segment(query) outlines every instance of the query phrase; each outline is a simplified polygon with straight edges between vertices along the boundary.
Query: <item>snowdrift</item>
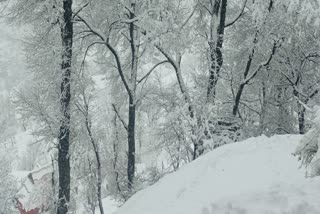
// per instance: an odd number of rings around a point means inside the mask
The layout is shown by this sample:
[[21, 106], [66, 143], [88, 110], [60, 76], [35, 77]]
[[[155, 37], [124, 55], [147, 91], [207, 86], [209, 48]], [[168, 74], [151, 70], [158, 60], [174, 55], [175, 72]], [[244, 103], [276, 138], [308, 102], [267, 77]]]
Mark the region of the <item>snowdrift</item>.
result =
[[300, 164], [292, 154], [302, 136], [285, 135], [268, 138], [264, 136], [249, 139], [245, 141], [224, 146], [217, 149], [201, 157], [195, 161], [183, 167], [176, 172], [166, 176], [157, 183], [137, 193], [118, 210], [115, 214], [279, 214], [320, 214], [320, 178], [305, 178], [305, 169], [299, 169]]

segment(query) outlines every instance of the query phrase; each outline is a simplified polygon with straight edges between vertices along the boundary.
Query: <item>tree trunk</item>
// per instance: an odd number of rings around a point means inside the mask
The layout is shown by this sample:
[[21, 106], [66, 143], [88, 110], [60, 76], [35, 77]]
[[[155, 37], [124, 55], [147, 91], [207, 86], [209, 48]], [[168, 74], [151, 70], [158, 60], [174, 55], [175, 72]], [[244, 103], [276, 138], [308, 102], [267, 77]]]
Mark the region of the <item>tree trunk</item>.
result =
[[[233, 113], [232, 111], [234, 118], [237, 114], [239, 109], [239, 106], [242, 94], [245, 87], [245, 86], [248, 82], [245, 81], [249, 73], [251, 66], [253, 58], [255, 51], [255, 49], [253, 48], [249, 56], [244, 73], [244, 82], [240, 84], [240, 85], [235, 98], [235, 102], [233, 108]], [[257, 34], [258, 36], [257, 32], [254, 41], [254, 45], [257, 41]]]
[[[163, 55], [169, 62], [175, 70], [176, 76], [180, 90], [188, 107], [189, 114], [191, 119], [197, 119], [197, 125], [196, 127], [192, 127], [192, 134], [193, 136], [197, 136], [197, 130], [200, 126], [201, 122], [199, 117], [195, 114], [195, 110], [190, 96], [186, 87], [183, 79], [180, 64], [181, 60], [181, 56], [179, 53], [177, 59], [175, 59], [159, 45], [155, 45], [155, 46]], [[192, 142], [194, 146], [194, 150], [192, 155], [194, 160], [204, 152], [203, 147], [203, 142], [200, 138], [200, 140], [196, 139], [197, 137], [192, 139]], [[199, 118], [194, 118], [197, 117]]]
[[62, 45], [63, 49], [61, 66], [62, 76], [60, 100], [62, 118], [60, 122], [59, 136], [58, 155], [59, 186], [57, 214], [68, 214], [68, 206], [70, 199], [70, 154], [69, 150], [70, 140], [70, 108], [71, 92], [70, 88], [71, 76], [72, 46], [73, 40], [73, 34], [72, 11], [72, 0], [63, 0], [64, 15], [63, 13], [64, 22], [61, 28]]
[[265, 120], [267, 103], [266, 96], [267, 96], [266, 93], [267, 93], [266, 89], [266, 85], [265, 81], [262, 81], [262, 92], [261, 96], [263, 97], [260, 98], [261, 102], [261, 106], [260, 123], [260, 135], [262, 135], [264, 133], [265, 129]]
[[[240, 84], [240, 86], [237, 92], [235, 100], [235, 103], [233, 107], [233, 112], [232, 112], [234, 117], [237, 115], [242, 94], [245, 87], [249, 82], [250, 80], [251, 79], [247, 80], [247, 79], [252, 63], [253, 58], [255, 53], [255, 46], [258, 42], [259, 32], [259, 30], [256, 30], [256, 31], [253, 42], [254, 46], [252, 49], [248, 59], [244, 73], [244, 82]], [[268, 8], [269, 13], [270, 12], [273, 6], [273, 0], [270, 0]], [[271, 61], [273, 55], [274, 55], [275, 48], [274, 46], [270, 58]], [[269, 64], [270, 61], [266, 63]], [[255, 74], [257, 73], [256, 71]], [[253, 78], [255, 75], [252, 77]]]
[[102, 193], [101, 189], [102, 185], [102, 179], [101, 166], [101, 162], [98, 145], [97, 145], [95, 141], [92, 133], [91, 128], [89, 121], [89, 117], [88, 113], [89, 111], [87, 103], [86, 105], [86, 109], [87, 113], [86, 118], [86, 126], [88, 134], [90, 138], [91, 143], [93, 147], [96, 159], [97, 165], [97, 189], [98, 203], [100, 211], [101, 214], [104, 214], [104, 210], [102, 202]]
[[98, 200], [100, 212], [102, 214], [104, 214], [104, 210], [102, 200], [102, 193], [101, 189], [102, 183], [101, 164], [100, 157], [96, 146], [95, 157], [96, 155], [97, 165], [97, 171], [98, 175], [97, 188]]
[[119, 173], [117, 169], [118, 155], [119, 150], [118, 147], [119, 139], [119, 135], [117, 127], [117, 113], [115, 113], [114, 120], [114, 124], [115, 138], [113, 142], [113, 149], [114, 157], [113, 164], [113, 168], [115, 175], [115, 180], [119, 194], [121, 194], [122, 191], [121, 190], [119, 182]]
[[302, 109], [298, 112], [299, 128], [299, 134], [305, 134], [305, 112], [306, 110], [303, 106]]
[[235, 103], [233, 109], [233, 116], [235, 117], [237, 115], [239, 108], [239, 106], [241, 98], [245, 85], [246, 84], [241, 84], [237, 92], [235, 99]]
[[[138, 33], [135, 25], [133, 22], [129, 24], [130, 47], [131, 49], [131, 81], [130, 79], [131, 85], [129, 92], [128, 90], [129, 100], [129, 109], [128, 134], [128, 164], [127, 168], [128, 184], [128, 188], [130, 192], [132, 188], [134, 180], [135, 172], [135, 133], [136, 101], [136, 93], [137, 79], [139, 51], [139, 47], [138, 40], [139, 42]], [[135, 18], [136, 5], [136, 1], [131, 0], [130, 4], [131, 10], [129, 14], [130, 20]]]
[[131, 96], [129, 98], [129, 112], [128, 131], [128, 163], [127, 167], [128, 185], [128, 189], [131, 190], [133, 184], [135, 172], [135, 122], [136, 106]]
[[[209, 81], [207, 91], [207, 100], [214, 103], [216, 95], [216, 87], [220, 76], [220, 72], [223, 62], [222, 48], [224, 39], [224, 35], [226, 15], [227, 5], [227, 0], [222, 0], [220, 6], [220, 1], [216, 0], [214, 5], [212, 9], [210, 27], [210, 41], [208, 42], [209, 46], [209, 55], [210, 53], [209, 60], [210, 58], [209, 67]], [[218, 26], [215, 25], [216, 20], [220, 20]], [[220, 14], [218, 13], [220, 8]], [[216, 36], [214, 32], [214, 31], [216, 31]]]

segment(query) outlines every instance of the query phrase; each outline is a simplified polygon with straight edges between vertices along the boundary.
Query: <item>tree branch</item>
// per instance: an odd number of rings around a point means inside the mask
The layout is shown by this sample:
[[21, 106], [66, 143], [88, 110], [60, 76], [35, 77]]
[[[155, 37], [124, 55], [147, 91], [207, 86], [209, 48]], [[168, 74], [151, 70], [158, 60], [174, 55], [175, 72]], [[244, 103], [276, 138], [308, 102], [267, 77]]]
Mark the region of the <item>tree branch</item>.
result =
[[163, 60], [165, 61], [162, 61], [153, 66], [146, 75], [136, 82], [139, 84], [145, 79], [148, 77], [149, 77], [150, 74], [159, 66], [165, 63], [169, 63], [169, 61], [167, 60]]
[[88, 6], [90, 2], [88, 2], [81, 7], [74, 13], [73, 18], [75, 18], [84, 8]]
[[128, 131], [128, 126], [125, 122], [121, 117], [115, 105], [116, 104], [112, 104], [113, 109], [117, 116], [121, 122], [126, 131]]
[[107, 38], [101, 33], [97, 30], [94, 29], [85, 19], [78, 15], [75, 16], [78, 18], [83, 23], [84, 23], [91, 32], [102, 40], [101, 44], [104, 44], [110, 50], [114, 57], [116, 61], [117, 69], [121, 78], [122, 81], [129, 96], [132, 96], [132, 92], [127, 80], [126, 79], [123, 71], [122, 66], [119, 55], [118, 54], [114, 47], [109, 43], [109, 38]]
[[104, 44], [104, 42], [100, 41], [96, 41], [92, 43], [88, 46], [87, 47], [85, 51], [83, 59], [81, 63], [80, 72], [83, 70], [86, 58], [89, 51], [91, 47], [95, 45], [96, 44]]
[[196, 4], [192, 12], [191, 13], [182, 25], [181, 24], [180, 30], [182, 30], [186, 24], [187, 24], [194, 14], [198, 6], [198, 4]]
[[245, 8], [247, 3], [247, 0], [245, 0], [245, 1], [242, 7], [240, 12], [237, 16], [237, 17], [234, 18], [234, 20], [226, 24], [225, 27], [226, 28], [233, 25], [233, 24], [237, 22], [244, 13]]
[[157, 44], [155, 44], [155, 46], [163, 55], [173, 67], [175, 71], [179, 87], [180, 87], [180, 90], [184, 98], [186, 103], [188, 104], [188, 108], [190, 115], [191, 118], [193, 118], [195, 113], [193, 105], [189, 94], [183, 80], [181, 72], [180, 64], [182, 57], [180, 54], [177, 56], [177, 60], [173, 59], [172, 56], [159, 45]]
[[114, 57], [116, 61], [118, 71], [121, 79], [125, 87], [127, 92], [130, 95], [128, 96], [132, 96], [131, 90], [125, 77], [124, 72], [123, 72], [121, 63], [120, 58], [117, 52], [109, 43], [105, 43], [105, 44], [109, 50], [110, 50]]
[[275, 41], [273, 45], [271, 53], [269, 57], [265, 62], [260, 64], [251, 75], [244, 80], [243, 84], [248, 84], [250, 81], [251, 80], [255, 77], [260, 70], [261, 69], [264, 67], [268, 66], [270, 63], [272, 59], [275, 54], [277, 49], [279, 48], [281, 44], [280, 45], [280, 41]]

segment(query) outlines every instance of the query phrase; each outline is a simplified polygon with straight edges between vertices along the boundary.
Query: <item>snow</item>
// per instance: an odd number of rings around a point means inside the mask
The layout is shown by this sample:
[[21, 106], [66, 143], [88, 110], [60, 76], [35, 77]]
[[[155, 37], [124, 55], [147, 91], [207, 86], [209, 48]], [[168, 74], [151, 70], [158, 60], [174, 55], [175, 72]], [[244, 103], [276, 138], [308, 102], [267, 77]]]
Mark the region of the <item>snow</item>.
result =
[[[25, 209], [32, 209], [36, 206], [34, 201], [32, 201], [32, 195], [34, 191], [37, 187], [39, 188], [41, 182], [46, 182], [46, 180], [45, 176], [51, 176], [52, 168], [51, 164], [50, 164], [40, 167], [39, 167], [31, 171], [14, 171], [11, 173], [12, 175], [15, 179], [17, 183], [18, 187], [18, 191], [16, 194], [17, 197], [22, 204]], [[32, 182], [29, 176], [31, 175], [33, 180]]]
[[319, 200], [320, 194], [320, 178], [305, 178], [305, 169], [299, 169], [300, 164], [292, 154], [302, 136], [284, 135], [268, 138], [263, 136], [236, 143], [223, 146], [203, 156], [174, 173], [167, 175], [157, 183], [137, 193], [122, 206], [115, 214], [219, 214], [301, 214], [305, 213], [312, 214], [320, 214], [320, 208]]
[[32, 143], [34, 142], [34, 138], [31, 132], [29, 131], [20, 131], [15, 135], [15, 139], [18, 145], [17, 147], [19, 156], [21, 157], [26, 154], [28, 146]]
[[29, 204], [30, 199], [30, 195], [34, 189], [34, 185], [28, 177], [28, 176], [30, 173], [30, 171], [13, 171], [11, 174], [13, 175], [17, 182], [18, 187], [18, 191], [16, 194], [16, 195], [19, 199], [19, 200], [23, 205], [26, 208]]
[[[107, 197], [103, 199], [102, 202], [105, 214], [112, 214], [117, 210], [120, 205], [120, 202], [118, 202], [114, 199], [111, 197]], [[78, 209], [77, 212], [77, 213], [82, 214], [87, 214], [88, 212], [83, 206], [83, 204], [80, 204]], [[98, 207], [96, 207], [95, 213], [100, 213], [100, 211]]]
[[[102, 201], [105, 213], [109, 213], [111, 214], [115, 212], [118, 208], [120, 204], [116, 201], [110, 197], [106, 197], [108, 198], [104, 198]], [[99, 209], [97, 209], [96, 213], [99, 213]]]

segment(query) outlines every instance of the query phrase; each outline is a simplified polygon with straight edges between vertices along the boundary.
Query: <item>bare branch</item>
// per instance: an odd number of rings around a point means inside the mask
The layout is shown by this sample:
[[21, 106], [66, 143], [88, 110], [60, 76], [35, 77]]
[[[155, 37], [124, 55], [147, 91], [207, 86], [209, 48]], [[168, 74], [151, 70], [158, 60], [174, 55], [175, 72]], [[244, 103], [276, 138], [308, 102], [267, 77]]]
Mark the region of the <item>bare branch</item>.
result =
[[167, 57], [168, 62], [173, 66], [175, 70], [178, 70], [178, 66], [177, 62], [173, 59], [169, 53], [164, 50], [161, 46], [156, 44], [155, 46], [165, 57], [166, 59]]
[[165, 61], [162, 61], [153, 66], [146, 75], [136, 82], [139, 84], [145, 79], [148, 77], [149, 77], [150, 74], [159, 66], [165, 63], [169, 63], [169, 61], [167, 60], [163, 60]]
[[244, 80], [243, 84], [248, 84], [257, 74], [262, 68], [268, 66], [270, 63], [272, 59], [275, 54], [277, 49], [281, 46], [281, 41], [284, 39], [282, 38], [281, 40], [277, 41], [275, 41], [273, 45], [272, 50], [268, 59], [264, 62], [259, 65], [251, 75]]
[[91, 3], [89, 2], [88, 2], [81, 7], [74, 13], [73, 18], [74, 18], [86, 7]]
[[112, 104], [113, 109], [117, 116], [121, 122], [126, 131], [128, 131], [128, 125], [126, 123], [121, 117], [115, 105], [116, 104]]
[[196, 4], [192, 12], [191, 13], [182, 25], [181, 24], [180, 30], [182, 30], [192, 17], [194, 14], [198, 6], [198, 4]]
[[86, 20], [79, 15], [77, 14], [76, 16], [79, 20], [80, 21], [85, 25], [86, 25], [87, 28], [95, 35], [99, 37], [102, 41], [107, 42], [107, 40], [103, 34], [99, 32], [97, 31], [99, 30], [94, 29]]
[[245, 8], [247, 3], [247, 0], [245, 0], [245, 1], [242, 7], [240, 12], [237, 16], [237, 17], [234, 18], [234, 20], [226, 24], [225, 27], [226, 28], [232, 25], [237, 22], [244, 13]]
[[125, 77], [119, 55], [118, 54], [114, 47], [109, 43], [109, 38], [107, 38], [101, 33], [97, 30], [94, 29], [85, 19], [78, 15], [76, 17], [83, 23], [84, 23], [91, 32], [102, 40], [101, 43], [102, 44], [106, 45], [106, 47], [110, 50], [114, 57], [116, 61], [117, 67], [118, 72], [125, 87], [127, 92], [128, 92], [129, 96], [132, 96], [131, 88], [129, 86], [128, 82]]
[[123, 72], [121, 63], [120, 58], [117, 52], [109, 43], [105, 43], [105, 45], [106, 45], [113, 55], [116, 61], [118, 71], [121, 79], [125, 87], [127, 92], [128, 92], [129, 96], [132, 96], [131, 90], [125, 77], [124, 72]]
[[105, 44], [104, 42], [100, 41], [96, 41], [92, 43], [88, 46], [87, 47], [85, 52], [84, 55], [83, 59], [81, 63], [80, 72], [83, 71], [84, 66], [87, 55], [91, 47], [97, 44]]
[[156, 44], [155, 46], [163, 55], [173, 67], [175, 71], [179, 87], [180, 87], [180, 90], [184, 98], [186, 103], [188, 104], [188, 108], [190, 115], [191, 118], [193, 118], [195, 113], [193, 105], [191, 99], [184, 82], [182, 76], [180, 65], [181, 60], [182, 58], [181, 54], [178, 54], [177, 59], [176, 61], [168, 52], [163, 49], [160, 45]]
[[319, 89], [316, 89], [313, 93], [309, 95], [309, 99], [311, 99], [319, 93]]
[[209, 8], [202, 2], [200, 1], [202, 0], [198, 0], [198, 4], [202, 7], [211, 15], [212, 15], [212, 14]]

